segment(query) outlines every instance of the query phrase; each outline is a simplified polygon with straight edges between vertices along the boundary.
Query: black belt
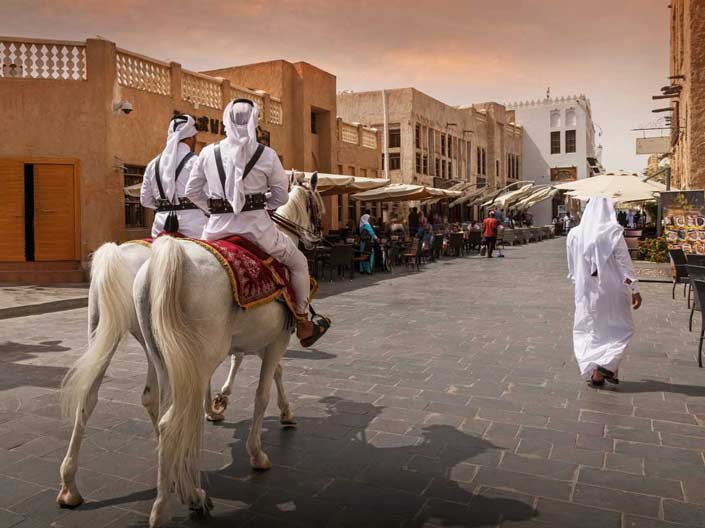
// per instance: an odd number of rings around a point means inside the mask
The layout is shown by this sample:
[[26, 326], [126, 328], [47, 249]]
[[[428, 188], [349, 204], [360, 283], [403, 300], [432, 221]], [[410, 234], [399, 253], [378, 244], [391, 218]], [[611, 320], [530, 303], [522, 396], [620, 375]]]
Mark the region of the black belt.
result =
[[179, 204], [171, 204], [169, 200], [163, 199], [156, 199], [157, 207], [156, 212], [168, 212], [172, 211], [193, 210], [199, 209], [196, 205], [187, 198], [179, 198]]
[[[245, 212], [255, 210], [262, 210], [266, 208], [266, 197], [264, 193], [255, 193], [245, 195], [245, 204], [241, 212]], [[208, 207], [210, 214], [221, 214], [234, 213], [231, 205], [227, 200], [218, 198], [213, 199], [208, 199]]]

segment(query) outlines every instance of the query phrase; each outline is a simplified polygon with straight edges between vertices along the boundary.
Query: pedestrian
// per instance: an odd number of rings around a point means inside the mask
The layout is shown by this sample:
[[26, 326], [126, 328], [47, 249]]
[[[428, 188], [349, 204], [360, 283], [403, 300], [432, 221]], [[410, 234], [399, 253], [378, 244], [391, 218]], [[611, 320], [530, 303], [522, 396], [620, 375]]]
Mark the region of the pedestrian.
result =
[[492, 259], [492, 254], [496, 245], [498, 222], [495, 217], [495, 211], [490, 211], [488, 217], [483, 220], [483, 234], [487, 251], [487, 257]]
[[638, 281], [623, 234], [623, 228], [618, 224], [612, 202], [604, 197], [593, 197], [587, 205], [581, 224], [572, 230], [567, 240], [567, 248], [569, 275], [575, 286], [575, 313], [573, 333], [574, 351], [582, 377], [594, 386], [603, 386], [606, 380], [612, 383], [618, 383], [618, 371], [621, 359], [634, 331], [631, 309], [637, 310], [642, 302], [638, 289]]
[[412, 237], [417, 234], [420, 222], [419, 214], [417, 208], [418, 207], [412, 207], [410, 212], [408, 216], [408, 220], [409, 232]]
[[365, 214], [361, 216], [359, 227], [360, 237], [360, 254], [369, 255], [368, 260], [360, 262], [360, 273], [371, 275], [374, 267], [374, 243], [377, 239], [377, 236], [370, 223], [370, 214]]
[[573, 221], [572, 223], [572, 218], [569, 212], [567, 212], [566, 211], [564, 223], [566, 236], [570, 231], [572, 227]]

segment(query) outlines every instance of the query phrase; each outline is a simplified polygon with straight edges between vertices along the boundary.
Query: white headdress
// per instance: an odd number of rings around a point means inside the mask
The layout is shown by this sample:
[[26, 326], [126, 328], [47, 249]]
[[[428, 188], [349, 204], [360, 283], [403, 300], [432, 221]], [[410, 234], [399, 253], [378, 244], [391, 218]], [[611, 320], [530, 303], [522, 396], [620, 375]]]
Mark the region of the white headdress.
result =
[[609, 198], [597, 196], [590, 199], [584, 211], [580, 225], [572, 230], [571, 234], [577, 243], [575, 248], [578, 253], [577, 258], [581, 257], [587, 261], [590, 273], [598, 272], [598, 278], [602, 273], [602, 269], [608, 259], [613, 253], [623, 233], [622, 227], [617, 223], [615, 210], [612, 202]]
[[226, 133], [226, 141], [229, 146], [231, 154], [227, 159], [224, 169], [226, 174], [225, 189], [225, 197], [231, 205], [236, 214], [241, 211], [245, 203], [244, 185], [242, 181], [245, 167], [257, 149], [257, 136], [256, 129], [260, 110], [255, 102], [245, 99], [236, 99], [227, 105], [224, 111], [223, 120]]
[[176, 169], [178, 165], [178, 144], [183, 140], [195, 136], [198, 132], [195, 126], [195, 121], [193, 117], [189, 115], [177, 115], [170, 120], [167, 137], [166, 146], [161, 155], [159, 161], [159, 171], [162, 184], [167, 199], [172, 200], [176, 193]]

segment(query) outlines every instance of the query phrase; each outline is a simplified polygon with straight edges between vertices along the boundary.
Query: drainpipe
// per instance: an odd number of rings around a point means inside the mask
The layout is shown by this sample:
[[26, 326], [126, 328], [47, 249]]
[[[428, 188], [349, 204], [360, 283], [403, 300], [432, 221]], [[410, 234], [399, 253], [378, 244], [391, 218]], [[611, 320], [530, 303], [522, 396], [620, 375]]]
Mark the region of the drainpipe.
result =
[[384, 163], [384, 174], [386, 179], [389, 179], [389, 159], [388, 140], [389, 136], [388, 125], [387, 99], [385, 90], [382, 90], [383, 121], [383, 141]]

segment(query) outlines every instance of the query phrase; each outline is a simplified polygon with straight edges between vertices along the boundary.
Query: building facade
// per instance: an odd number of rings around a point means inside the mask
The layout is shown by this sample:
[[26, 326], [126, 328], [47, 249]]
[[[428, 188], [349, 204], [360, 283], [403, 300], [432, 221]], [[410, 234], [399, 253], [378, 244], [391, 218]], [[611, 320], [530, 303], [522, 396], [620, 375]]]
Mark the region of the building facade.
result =
[[705, 149], [703, 145], [705, 134], [705, 56], [705, 3], [699, 0], [674, 0], [670, 2], [671, 14], [670, 49], [670, 75], [669, 84], [662, 89], [663, 93], [672, 96], [670, 105], [661, 105], [671, 107], [670, 118], [671, 134], [672, 182], [675, 187], [686, 189], [705, 189]]
[[[68, 282], [82, 279], [90, 254], [105, 241], [121, 241], [148, 236], [152, 218], [124, 188], [140, 183], [147, 163], [163, 149], [168, 121], [174, 113], [188, 113], [195, 116], [199, 130], [197, 152], [206, 144], [223, 139], [222, 110], [232, 98], [247, 97], [257, 102], [262, 110], [259, 125], [260, 141], [270, 144], [278, 152], [286, 169], [331, 172], [343, 158], [345, 164], [376, 177], [382, 156], [376, 131], [347, 124], [337, 119], [335, 76], [307, 64], [282, 61], [219, 70], [219, 77], [185, 70], [176, 62], [167, 63], [118, 48], [111, 42], [97, 38], [81, 42], [52, 41], [0, 37], [0, 113], [3, 117], [4, 133], [0, 146], [0, 172], [3, 184], [3, 199], [0, 203], [0, 281]], [[340, 146], [343, 128], [348, 131], [344, 146]], [[350, 126], [358, 134], [354, 139], [349, 131]]]
[[[583, 95], [574, 96], [550, 98], [508, 104], [507, 108], [514, 112], [516, 121], [524, 128], [523, 143], [522, 174], [526, 180], [532, 180], [537, 184], [550, 184], [586, 178], [601, 172], [601, 147], [597, 146], [595, 140], [595, 131], [589, 99]], [[558, 206], [563, 202], [559, 199], [539, 203], [531, 208], [531, 212], [537, 225], [549, 224], [558, 211]]]
[[338, 94], [338, 113], [344, 120], [362, 123], [380, 130], [384, 130], [385, 108], [388, 132], [387, 142], [389, 177], [392, 183], [418, 184], [446, 188], [465, 181], [480, 187], [500, 188], [512, 182], [521, 180], [522, 128], [513, 123], [513, 114], [497, 103], [486, 103], [463, 108], [448, 105], [413, 88], [380, 91], [358, 92], [342, 92]]

